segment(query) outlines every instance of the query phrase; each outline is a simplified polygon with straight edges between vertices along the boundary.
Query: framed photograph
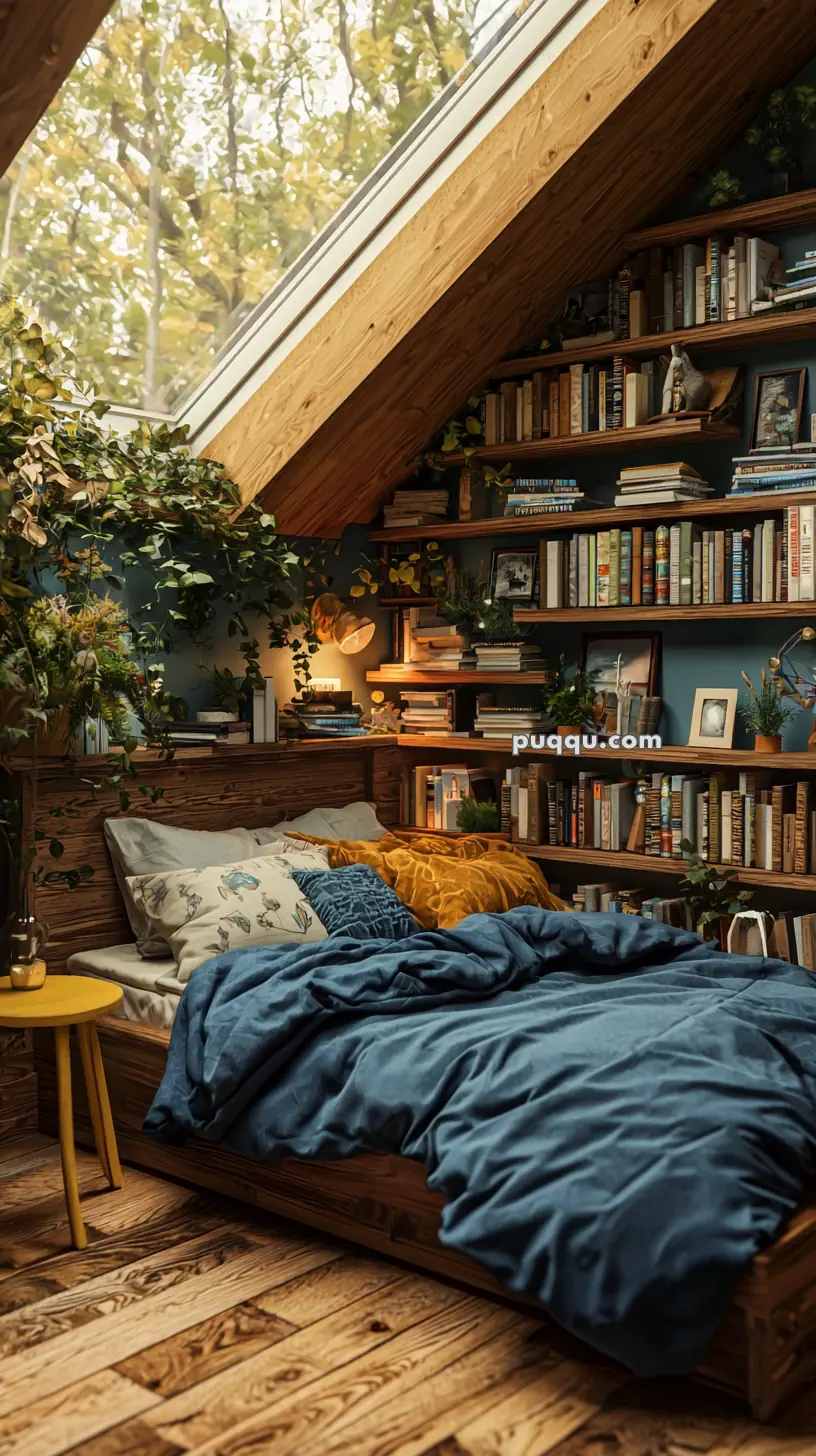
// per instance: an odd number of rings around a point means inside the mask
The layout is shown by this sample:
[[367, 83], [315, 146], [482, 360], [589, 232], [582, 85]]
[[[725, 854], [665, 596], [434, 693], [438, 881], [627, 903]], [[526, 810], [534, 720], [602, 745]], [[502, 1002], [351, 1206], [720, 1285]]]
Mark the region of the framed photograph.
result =
[[739, 690], [735, 688], [699, 688], [696, 693], [688, 742], [689, 746], [728, 749], [732, 747]]
[[807, 369], [803, 368], [762, 373], [756, 376], [754, 408], [751, 436], [751, 448], [793, 445], [798, 440], [803, 406]]
[[522, 550], [511, 548], [494, 548], [492, 556], [490, 587], [492, 600], [505, 599], [515, 603], [532, 605], [534, 600], [538, 559], [538, 549]]
[[634, 695], [657, 696], [662, 642], [660, 633], [638, 632], [582, 633], [578, 667], [583, 671], [597, 673], [597, 685], [599, 693], [615, 692], [619, 670], [621, 684], [629, 687]]

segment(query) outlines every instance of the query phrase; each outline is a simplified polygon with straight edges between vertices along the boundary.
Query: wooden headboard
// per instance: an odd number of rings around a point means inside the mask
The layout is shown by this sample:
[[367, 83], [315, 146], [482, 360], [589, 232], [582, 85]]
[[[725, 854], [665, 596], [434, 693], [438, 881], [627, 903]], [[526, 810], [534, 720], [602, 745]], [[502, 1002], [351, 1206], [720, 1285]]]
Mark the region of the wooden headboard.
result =
[[[179, 751], [170, 763], [152, 754], [139, 755], [139, 783], [164, 790], [162, 798], [154, 805], [130, 783], [123, 785], [131, 795], [130, 813], [192, 828], [213, 830], [271, 825], [320, 805], [340, 806], [363, 798], [376, 803], [382, 822], [395, 825], [399, 815], [399, 784], [398, 752], [394, 738], [376, 737], [339, 743], [320, 742]], [[90, 864], [95, 874], [74, 891], [62, 886], [39, 886], [35, 909], [51, 929], [47, 957], [51, 972], [63, 971], [67, 956], [76, 950], [104, 947], [133, 939], [102, 832], [105, 818], [121, 813], [113, 791], [94, 792], [93, 779], [100, 774], [104, 758], [78, 760], [76, 773], [67, 776], [62, 760], [40, 761], [37, 827], [45, 833], [42, 861], [55, 867]], [[16, 773], [28, 820], [31, 824], [29, 774], [21, 764]], [[49, 860], [47, 845], [57, 825], [66, 830], [60, 835], [65, 847], [61, 860]], [[63, 805], [68, 812], [58, 819], [49, 811]]]

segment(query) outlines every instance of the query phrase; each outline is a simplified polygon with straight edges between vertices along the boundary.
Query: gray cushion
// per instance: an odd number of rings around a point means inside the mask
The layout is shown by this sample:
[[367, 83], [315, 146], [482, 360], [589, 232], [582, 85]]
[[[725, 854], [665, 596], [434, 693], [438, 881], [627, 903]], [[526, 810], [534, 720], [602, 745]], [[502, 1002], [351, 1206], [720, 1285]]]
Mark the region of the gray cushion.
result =
[[157, 932], [131, 894], [126, 883], [128, 877], [167, 871], [218, 866], [236, 863], [257, 853], [257, 842], [245, 828], [216, 832], [187, 829], [140, 817], [108, 818], [104, 824], [104, 831], [114, 870], [140, 954], [147, 959], [166, 958], [170, 953], [168, 941]]
[[251, 833], [256, 842], [261, 845], [268, 844], [290, 833], [296, 832], [334, 841], [345, 840], [364, 840], [377, 841], [389, 832], [377, 819], [375, 806], [365, 801], [360, 801], [341, 807], [318, 807], [293, 820], [287, 820], [270, 829], [253, 829]]

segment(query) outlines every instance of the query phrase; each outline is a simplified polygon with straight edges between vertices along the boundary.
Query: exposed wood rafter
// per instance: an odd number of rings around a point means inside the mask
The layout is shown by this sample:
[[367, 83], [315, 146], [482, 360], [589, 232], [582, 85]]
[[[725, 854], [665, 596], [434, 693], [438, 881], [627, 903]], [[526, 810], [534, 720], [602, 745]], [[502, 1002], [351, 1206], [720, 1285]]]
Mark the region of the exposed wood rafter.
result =
[[791, 74], [816, 44], [816, 9], [810, 0], [643, 0], [610, 0], [321, 320], [208, 445], [206, 453], [222, 460], [248, 500], [261, 493], [285, 530], [334, 535], [348, 522], [370, 520], [387, 490], [405, 476], [407, 464], [499, 358], [527, 344], [550, 318], [566, 286], [601, 269], [620, 255], [623, 236], [681, 190], [748, 120], [766, 90]]
[[0, 176], [5, 171], [55, 96], [86, 45], [111, 7], [112, 0], [0, 0]]

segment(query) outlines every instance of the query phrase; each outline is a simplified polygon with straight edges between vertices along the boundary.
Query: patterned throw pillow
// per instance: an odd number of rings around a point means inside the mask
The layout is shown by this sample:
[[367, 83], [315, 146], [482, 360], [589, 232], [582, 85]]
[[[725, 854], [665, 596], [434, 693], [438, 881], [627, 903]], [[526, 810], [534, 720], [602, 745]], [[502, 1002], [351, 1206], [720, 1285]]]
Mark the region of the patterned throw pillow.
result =
[[310, 902], [313, 909], [329, 934], [345, 935], [358, 939], [399, 939], [418, 932], [421, 928], [391, 888], [386, 885], [373, 869], [363, 865], [356, 865], [323, 872], [310, 870], [295, 871], [293, 877]]
[[[259, 850], [258, 857], [234, 864], [129, 877], [127, 887], [152, 925], [169, 942], [178, 966], [178, 980], [185, 983], [197, 967], [214, 956], [230, 950], [252, 945], [302, 944], [323, 940], [327, 933], [291, 873], [282, 856]], [[291, 859], [304, 862], [299, 854]]]

